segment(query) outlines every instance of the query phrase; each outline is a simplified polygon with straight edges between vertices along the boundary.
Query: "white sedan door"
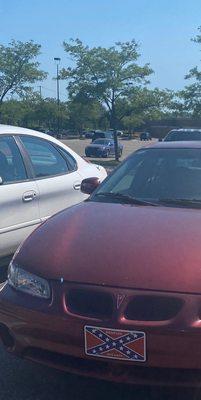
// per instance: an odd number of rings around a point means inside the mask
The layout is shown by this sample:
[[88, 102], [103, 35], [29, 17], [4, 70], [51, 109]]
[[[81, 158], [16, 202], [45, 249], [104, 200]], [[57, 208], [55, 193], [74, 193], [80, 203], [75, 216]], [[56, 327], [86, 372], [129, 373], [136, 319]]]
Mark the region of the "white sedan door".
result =
[[[35, 176], [35, 180], [39, 191], [39, 205], [41, 221], [43, 221], [52, 215], [61, 210], [74, 204], [82, 201], [86, 196], [80, 192], [80, 187], [82, 178], [76, 169], [76, 163], [72, 156], [48, 141], [37, 137], [27, 136], [22, 135], [20, 138], [28, 153], [33, 167], [33, 172]], [[70, 159], [66, 159], [68, 155]]]
[[38, 200], [38, 189], [36, 183], [29, 179], [23, 160], [18, 147], [13, 137], [6, 135], [1, 135], [0, 138], [0, 258], [10, 255], [15, 251], [18, 246], [25, 238], [40, 222]]

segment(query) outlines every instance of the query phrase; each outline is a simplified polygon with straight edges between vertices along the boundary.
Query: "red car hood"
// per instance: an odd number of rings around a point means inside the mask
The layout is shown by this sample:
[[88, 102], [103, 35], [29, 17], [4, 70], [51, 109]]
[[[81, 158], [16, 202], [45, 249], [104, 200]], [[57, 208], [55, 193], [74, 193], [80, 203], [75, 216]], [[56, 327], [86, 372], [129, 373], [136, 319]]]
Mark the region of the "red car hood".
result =
[[63, 211], [50, 219], [36, 230], [25, 242], [16, 257], [16, 263], [31, 272], [50, 279], [63, 279], [70, 281], [121, 287], [183, 292], [201, 293], [201, 210], [164, 207], [136, 206], [106, 203], [86, 202]]

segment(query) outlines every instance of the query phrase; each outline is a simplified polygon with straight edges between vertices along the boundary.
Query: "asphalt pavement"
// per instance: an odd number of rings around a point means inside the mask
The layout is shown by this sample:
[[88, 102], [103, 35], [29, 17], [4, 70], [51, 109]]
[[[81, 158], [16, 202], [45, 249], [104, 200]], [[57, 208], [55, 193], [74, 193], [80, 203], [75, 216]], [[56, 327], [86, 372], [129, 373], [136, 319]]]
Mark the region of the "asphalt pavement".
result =
[[[137, 139], [131, 139], [133, 140], [125, 139], [119, 139], [119, 140], [123, 146], [123, 153], [121, 159], [122, 160], [132, 153], [133, 152], [139, 149], [139, 148], [147, 146], [156, 142], [156, 138], [151, 141], [141, 141]], [[85, 157], [85, 147], [87, 146], [91, 143], [91, 139], [63, 139], [62, 142], [71, 148], [80, 155], [80, 156]], [[106, 159], [96, 158], [87, 158], [92, 162], [94, 161], [92, 160], [99, 161], [103, 161]], [[114, 159], [114, 156], [110, 157], [109, 156], [109, 160]]]
[[127, 400], [201, 400], [201, 391], [189, 389], [168, 388], [135, 386], [122, 384], [113, 384], [113, 383], [90, 379], [65, 373], [16, 358], [6, 353], [3, 347], [0, 347], [0, 400], [75, 400]]

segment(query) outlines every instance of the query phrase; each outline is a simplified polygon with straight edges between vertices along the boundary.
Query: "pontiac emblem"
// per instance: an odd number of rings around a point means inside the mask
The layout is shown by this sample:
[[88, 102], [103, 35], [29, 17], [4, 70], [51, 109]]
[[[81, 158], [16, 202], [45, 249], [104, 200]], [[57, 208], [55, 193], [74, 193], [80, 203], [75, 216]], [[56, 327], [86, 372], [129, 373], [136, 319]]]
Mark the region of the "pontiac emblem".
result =
[[118, 294], [117, 297], [117, 309], [119, 309], [119, 308], [126, 297], [126, 296], [122, 294]]

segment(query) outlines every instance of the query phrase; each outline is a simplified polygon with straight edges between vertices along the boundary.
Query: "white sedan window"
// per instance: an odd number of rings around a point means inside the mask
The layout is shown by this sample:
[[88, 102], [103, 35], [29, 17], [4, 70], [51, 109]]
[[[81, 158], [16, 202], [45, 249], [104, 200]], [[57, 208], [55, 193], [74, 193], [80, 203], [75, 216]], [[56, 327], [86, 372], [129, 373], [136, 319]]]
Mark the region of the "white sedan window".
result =
[[22, 158], [21, 154], [12, 136], [0, 136], [0, 175], [2, 182], [2, 184], [12, 183], [13, 182], [26, 180], [27, 176], [24, 164]]
[[37, 178], [41, 178], [45, 177], [58, 175], [68, 173], [69, 169], [66, 160], [62, 156], [58, 150], [50, 143], [48, 141], [37, 138], [26, 136], [22, 136], [20, 137], [28, 153], [32, 163], [35, 175]]

